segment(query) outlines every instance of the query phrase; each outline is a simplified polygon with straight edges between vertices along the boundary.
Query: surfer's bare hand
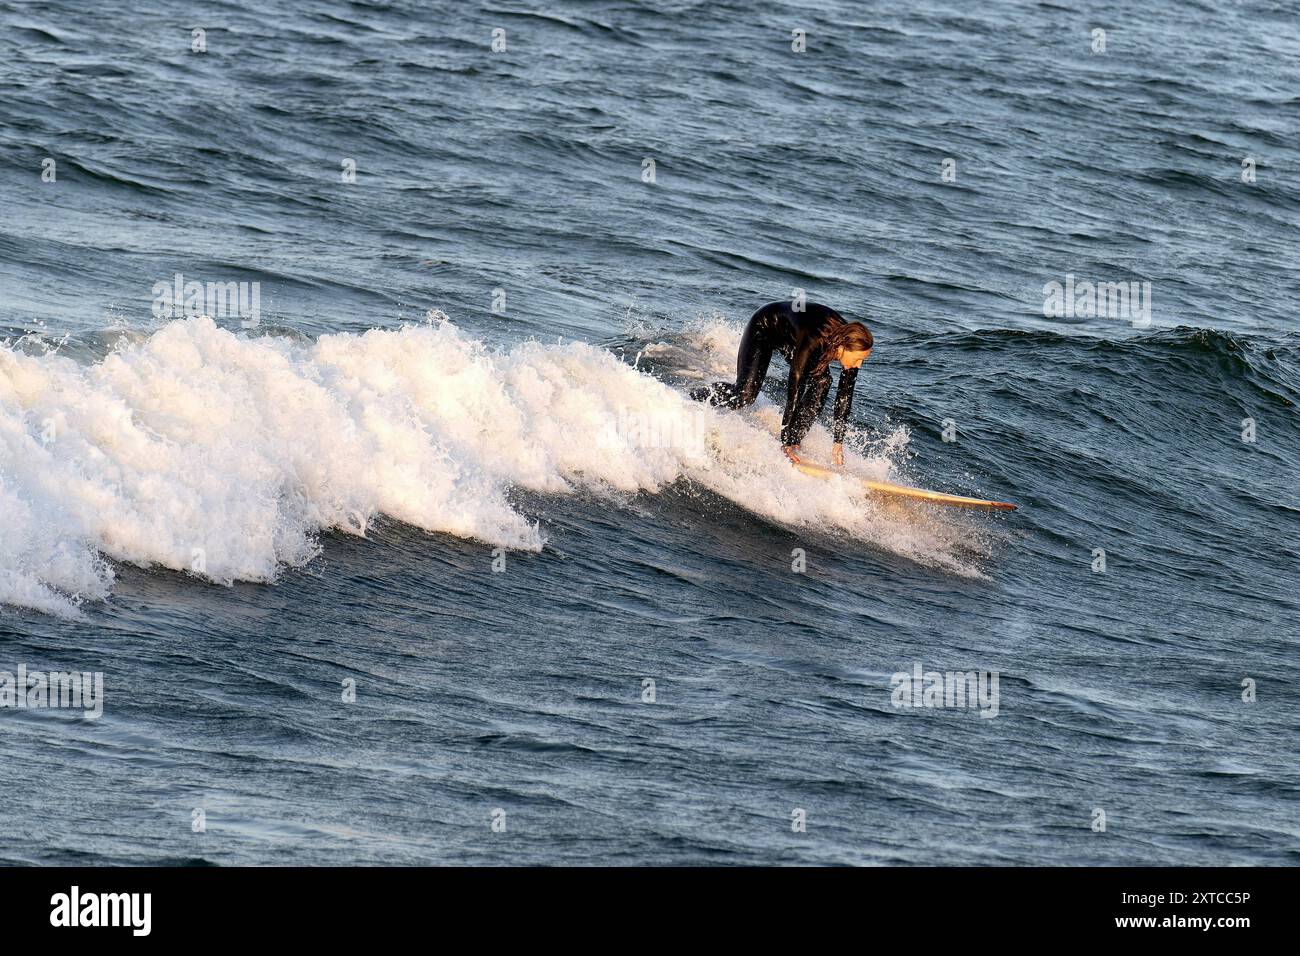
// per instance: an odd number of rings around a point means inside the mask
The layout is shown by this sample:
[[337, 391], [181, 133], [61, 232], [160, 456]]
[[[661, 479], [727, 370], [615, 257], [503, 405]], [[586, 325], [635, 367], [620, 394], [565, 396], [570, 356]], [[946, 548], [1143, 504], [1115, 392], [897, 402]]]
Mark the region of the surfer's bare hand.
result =
[[788, 446], [783, 446], [782, 450], [791, 461], [796, 464], [800, 463], [801, 460], [798, 454], [799, 446], [795, 445]]
[[835, 467], [840, 468], [844, 468], [844, 459], [842, 443], [834, 443], [832, 450], [832, 461]]

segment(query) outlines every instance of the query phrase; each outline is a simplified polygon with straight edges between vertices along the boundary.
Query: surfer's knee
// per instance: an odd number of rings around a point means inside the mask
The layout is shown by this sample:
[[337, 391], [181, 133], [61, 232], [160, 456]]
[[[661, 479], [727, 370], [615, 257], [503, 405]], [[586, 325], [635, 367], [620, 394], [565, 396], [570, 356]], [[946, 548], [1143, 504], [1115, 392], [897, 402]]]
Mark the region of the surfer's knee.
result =
[[743, 388], [738, 390], [736, 395], [735, 402], [735, 407], [744, 407], [752, 404], [756, 401], [761, 389], [761, 382], [748, 382]]

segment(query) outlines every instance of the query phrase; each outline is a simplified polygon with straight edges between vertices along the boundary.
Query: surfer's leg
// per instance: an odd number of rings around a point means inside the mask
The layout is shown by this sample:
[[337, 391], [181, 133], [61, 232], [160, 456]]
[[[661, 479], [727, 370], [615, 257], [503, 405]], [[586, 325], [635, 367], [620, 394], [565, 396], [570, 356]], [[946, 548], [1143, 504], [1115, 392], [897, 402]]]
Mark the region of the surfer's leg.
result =
[[756, 400], [766, 377], [773, 350], [765, 336], [757, 335], [748, 345], [743, 339], [738, 361], [737, 379], [735, 390], [737, 394], [733, 407], [739, 407], [751, 404]]
[[761, 313], [757, 313], [750, 321], [741, 339], [737, 360], [737, 378], [735, 383], [719, 382], [693, 389], [690, 394], [693, 399], [731, 408], [739, 408], [750, 404], [756, 399], [767, 373], [773, 351], [770, 341], [769, 331]]

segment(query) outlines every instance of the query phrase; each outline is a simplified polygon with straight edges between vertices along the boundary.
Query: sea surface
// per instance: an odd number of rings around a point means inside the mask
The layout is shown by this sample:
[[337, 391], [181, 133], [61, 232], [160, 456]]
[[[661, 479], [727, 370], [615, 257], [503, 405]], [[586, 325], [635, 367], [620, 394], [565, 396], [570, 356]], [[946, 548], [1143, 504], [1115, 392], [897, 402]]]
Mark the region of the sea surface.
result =
[[[1300, 864], [1300, 332], [1300, 33], [1293, 3], [777, 2], [100, 2], [0, 3], [0, 672], [102, 672], [103, 709], [0, 707], [0, 861], [13, 864]], [[777, 359], [763, 399], [740, 413], [690, 403], [687, 388], [731, 375], [743, 322], [763, 303], [803, 295], [870, 325], [878, 344], [859, 377], [844, 477], [821, 480], [791, 471], [776, 444], [786, 366]], [[991, 514], [895, 504], [863, 493], [862, 476], [1015, 502], [1020, 510]], [[988, 706], [899, 706], [917, 671], [997, 676]], [[1129, 310], [1048, 307], [1052, 283], [1138, 283]], [[206, 283], [244, 283], [245, 309], [206, 297]], [[167, 302], [176, 281], [203, 283], [202, 302]], [[831, 444], [823, 419], [803, 449], [825, 463]]]

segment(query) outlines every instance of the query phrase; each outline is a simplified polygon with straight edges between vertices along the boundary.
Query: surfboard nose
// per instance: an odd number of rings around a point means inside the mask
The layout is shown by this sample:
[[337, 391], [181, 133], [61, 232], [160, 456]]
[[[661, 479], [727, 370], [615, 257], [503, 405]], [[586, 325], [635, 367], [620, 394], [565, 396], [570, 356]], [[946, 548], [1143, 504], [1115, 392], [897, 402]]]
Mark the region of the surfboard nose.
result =
[[[979, 499], [912, 487], [895, 483], [862, 478], [857, 478], [870, 493], [928, 502], [953, 507], [994, 510], [1016, 510], [1017, 506], [1013, 503]], [[800, 471], [814, 477], [827, 478], [837, 475], [848, 477], [857, 477], [805, 461], [792, 464]]]

